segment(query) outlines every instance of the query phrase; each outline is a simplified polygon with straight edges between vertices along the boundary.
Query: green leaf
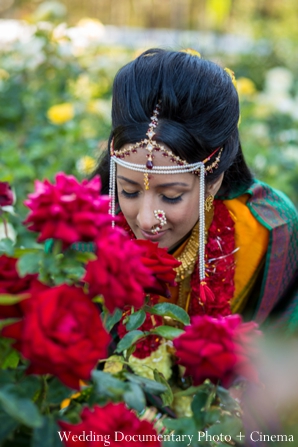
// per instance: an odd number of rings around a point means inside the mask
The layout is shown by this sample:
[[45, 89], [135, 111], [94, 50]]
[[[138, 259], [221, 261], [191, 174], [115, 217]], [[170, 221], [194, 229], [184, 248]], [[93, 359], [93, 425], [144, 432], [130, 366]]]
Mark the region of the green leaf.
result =
[[[190, 323], [190, 318], [186, 311], [180, 307], [171, 303], [167, 303], [165, 302], [163, 303], [159, 303], [150, 308], [149, 306], [146, 307], [146, 311], [162, 316], [168, 316], [174, 319], [175, 320], [180, 322], [185, 325], [189, 325]], [[148, 307], [152, 310], [150, 311], [149, 309], [148, 311]]]
[[113, 398], [117, 400], [120, 400], [125, 392], [129, 390], [128, 384], [114, 377], [110, 373], [106, 373], [102, 371], [97, 370], [93, 370], [91, 376], [92, 374], [92, 379], [95, 383], [98, 394], [102, 397], [106, 397]]
[[233, 413], [237, 411], [240, 411], [240, 406], [238, 402], [234, 399], [233, 399], [228, 390], [219, 386], [218, 388], [217, 386], [217, 394], [221, 402], [222, 406], [224, 409]]
[[59, 428], [57, 424], [50, 415], [45, 417], [43, 417], [42, 424], [40, 427], [35, 428], [33, 432], [32, 441], [30, 447], [61, 447], [61, 441], [59, 435]]
[[[14, 381], [14, 375], [12, 371], [2, 370], [0, 370], [0, 388], [8, 384], [12, 384]], [[0, 341], [1, 342], [2, 342], [1, 338]]]
[[135, 330], [139, 328], [144, 322], [146, 318], [146, 313], [141, 308], [141, 310], [136, 312], [132, 314], [128, 317], [128, 321], [126, 325], [126, 329], [129, 331]]
[[134, 409], [139, 412], [140, 412], [145, 408], [146, 404], [146, 400], [144, 394], [144, 393], [139, 385], [135, 383], [129, 383], [129, 390], [124, 393], [123, 398], [126, 403], [129, 407]]
[[238, 436], [241, 431], [243, 432], [244, 431], [243, 424], [242, 420], [239, 418], [235, 416], [224, 414], [221, 419], [220, 423], [217, 423], [208, 428], [208, 435], [214, 436], [215, 435], [219, 435], [222, 433], [229, 434], [232, 438], [235, 441], [239, 442], [239, 438], [236, 437]]
[[[85, 268], [81, 265], [75, 265], [77, 266], [72, 266], [65, 268], [64, 269], [64, 276], [68, 276], [66, 277], [74, 281], [78, 281], [82, 279], [85, 273]], [[65, 281], [65, 277], [64, 277], [64, 281]]]
[[[77, 250], [71, 250], [71, 256], [74, 256], [77, 261], [85, 264], [86, 263], [89, 261], [96, 260], [97, 258], [96, 254], [91, 252], [80, 252]], [[67, 256], [68, 255], [68, 251], [64, 254]]]
[[39, 272], [40, 266], [40, 256], [36, 252], [34, 253], [27, 253], [22, 256], [18, 261], [17, 266], [18, 271], [21, 277], [23, 277], [27, 274], [34, 274]]
[[155, 369], [153, 373], [154, 373], [154, 378], [156, 381], [157, 382], [162, 384], [166, 387], [166, 391], [163, 393], [162, 393], [161, 397], [164, 405], [167, 406], [171, 405], [173, 401], [173, 395], [172, 390], [164, 376], [156, 369]]
[[[120, 309], [116, 309], [114, 313], [111, 315], [112, 314], [108, 314], [108, 315], [105, 322], [105, 326], [108, 332], [110, 332], [114, 325], [119, 322], [122, 316], [122, 312]], [[102, 315], [104, 320], [106, 314], [104, 312]]]
[[129, 381], [137, 384], [143, 388], [145, 392], [146, 392], [154, 394], [159, 394], [163, 393], [167, 390], [166, 386], [153, 380], [148, 379], [144, 377], [139, 376], [129, 373], [125, 372], [125, 376]]
[[2, 369], [15, 368], [18, 366], [20, 359], [20, 354], [16, 351], [13, 348], [8, 355], [6, 357], [1, 366]]
[[144, 332], [137, 330], [133, 330], [135, 331], [128, 332], [119, 342], [115, 351], [117, 353], [122, 352], [127, 349], [131, 347], [131, 346], [145, 335]]
[[12, 305], [17, 303], [21, 301], [30, 297], [30, 294], [28, 293], [24, 293], [22, 294], [17, 295], [5, 294], [0, 294], [0, 305]]
[[162, 337], [167, 339], [172, 340], [181, 335], [184, 331], [180, 329], [170, 326], [159, 326], [150, 331], [150, 334], [156, 334]]
[[136, 345], [132, 345], [128, 350], [127, 348], [126, 355], [126, 361], [128, 361], [130, 356], [133, 354], [136, 349]]
[[40, 376], [30, 375], [26, 375], [18, 382], [17, 386], [17, 390], [20, 394], [24, 394], [24, 396], [29, 398], [32, 399], [37, 395], [40, 390], [41, 386], [41, 378]]
[[[93, 299], [92, 297], [92, 302], [97, 303], [101, 304], [100, 305], [104, 304], [104, 299], [103, 295], [99, 295], [95, 296]], [[106, 315], [104, 311], [102, 314], [105, 315]]]
[[0, 410], [0, 445], [3, 440], [7, 438], [9, 434], [13, 432], [17, 427], [19, 424], [18, 422], [2, 410]]
[[69, 398], [73, 393], [73, 389], [71, 389], [67, 387], [63, 384], [55, 377], [50, 380], [48, 384], [48, 388], [46, 396], [46, 401], [50, 404], [57, 404], [61, 403], [64, 399]]
[[40, 427], [42, 424], [42, 417], [39, 412], [35, 404], [31, 400], [26, 397], [19, 395], [13, 385], [8, 385], [0, 389], [0, 401], [2, 405], [4, 411], [10, 416], [20, 423], [32, 428], [36, 427]]
[[191, 386], [188, 388], [184, 390], [179, 391], [174, 393], [175, 397], [188, 396], [193, 395], [202, 388], [202, 385], [198, 386]]
[[221, 420], [222, 413], [221, 409], [215, 407], [211, 407], [205, 414], [205, 425], [207, 426], [212, 425], [216, 423]]
[[[10, 356], [12, 352], [15, 352], [11, 345], [13, 342], [13, 340], [0, 337], [0, 365], [2, 369], [6, 368], [7, 367], [6, 362], [7, 360]], [[0, 383], [2, 382], [1, 377], [0, 375]], [[1, 373], [1, 369], [0, 371]]]
[[204, 428], [205, 418], [205, 406], [207, 402], [209, 395], [209, 394], [202, 390], [202, 391], [197, 392], [197, 393], [194, 397], [192, 402], [191, 407], [193, 413], [193, 417], [195, 421], [197, 429], [198, 430], [200, 430]]
[[[190, 444], [195, 446], [199, 445], [196, 443], [197, 437], [197, 431], [196, 427], [192, 418], [183, 417], [183, 418], [174, 419], [166, 418], [164, 421], [164, 426], [168, 429], [172, 431], [174, 431], [174, 436], [185, 434], [193, 437], [192, 440], [196, 442]], [[186, 446], [190, 442], [188, 436], [185, 442], [180, 442], [176, 440], [175, 445], [180, 446]], [[165, 445], [169, 445], [167, 441]]]
[[41, 255], [41, 248], [31, 248], [33, 247], [20, 248], [16, 247], [14, 251], [14, 253], [15, 257], [20, 258], [24, 255], [30, 253], [34, 254], [34, 253], [39, 255], [40, 253]]
[[14, 254], [14, 246], [12, 240], [8, 239], [10, 238], [5, 238], [0, 240], [0, 252], [3, 253], [7, 254], [9, 256], [13, 256]]

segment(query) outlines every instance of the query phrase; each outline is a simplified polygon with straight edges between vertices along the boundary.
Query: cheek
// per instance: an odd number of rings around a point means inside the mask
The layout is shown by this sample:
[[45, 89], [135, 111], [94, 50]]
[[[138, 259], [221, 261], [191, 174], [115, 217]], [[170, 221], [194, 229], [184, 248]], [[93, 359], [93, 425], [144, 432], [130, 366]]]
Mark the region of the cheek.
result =
[[135, 202], [133, 200], [129, 201], [130, 200], [124, 200], [123, 198], [119, 197], [118, 202], [121, 210], [127, 220], [129, 219], [133, 219], [136, 217], [137, 213], [137, 208], [133, 202]]
[[188, 203], [183, 206], [178, 208], [176, 210], [172, 208], [168, 214], [168, 219], [172, 221], [172, 224], [176, 227], [181, 229], [181, 232], [188, 231], [195, 225], [198, 220], [199, 216], [199, 206], [192, 206]]

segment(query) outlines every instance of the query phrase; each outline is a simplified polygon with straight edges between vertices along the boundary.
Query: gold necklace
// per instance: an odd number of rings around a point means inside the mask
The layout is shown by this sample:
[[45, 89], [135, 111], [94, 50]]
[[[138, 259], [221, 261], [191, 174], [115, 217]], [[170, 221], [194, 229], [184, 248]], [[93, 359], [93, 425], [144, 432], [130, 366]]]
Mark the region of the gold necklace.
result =
[[190, 237], [182, 253], [176, 259], [181, 262], [180, 266], [174, 269], [176, 272], [176, 279], [175, 277], [176, 282], [184, 281], [185, 277], [189, 276], [193, 273], [196, 260], [198, 255], [199, 243], [199, 226], [200, 225], [196, 224], [193, 229]]
[[[176, 273], [175, 281], [180, 282], [193, 273], [195, 264], [198, 256], [199, 246], [199, 222], [193, 228], [191, 235], [182, 253], [176, 259], [181, 262], [181, 265], [175, 269]], [[208, 235], [208, 231], [212, 222], [214, 215], [214, 208], [212, 204], [211, 205], [208, 209], [209, 210], [205, 210], [205, 244], [207, 243]]]

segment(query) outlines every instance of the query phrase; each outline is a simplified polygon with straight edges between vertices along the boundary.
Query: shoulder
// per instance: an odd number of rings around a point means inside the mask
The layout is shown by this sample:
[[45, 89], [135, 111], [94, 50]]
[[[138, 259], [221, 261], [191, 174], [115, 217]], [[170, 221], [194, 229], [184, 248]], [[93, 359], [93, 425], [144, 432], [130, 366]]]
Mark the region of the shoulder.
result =
[[264, 226], [270, 230], [285, 225], [290, 229], [297, 229], [298, 221], [298, 215], [297, 210], [289, 198], [282, 192], [273, 188], [267, 184], [255, 179], [251, 186], [246, 191], [250, 196], [247, 202], [247, 205], [253, 214]]

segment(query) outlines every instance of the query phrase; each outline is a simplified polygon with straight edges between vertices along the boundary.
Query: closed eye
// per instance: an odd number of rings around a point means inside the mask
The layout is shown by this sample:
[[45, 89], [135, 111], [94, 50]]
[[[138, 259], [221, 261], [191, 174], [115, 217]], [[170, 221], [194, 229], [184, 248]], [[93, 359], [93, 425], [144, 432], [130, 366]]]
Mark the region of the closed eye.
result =
[[123, 189], [122, 188], [121, 195], [122, 195], [126, 198], [131, 199], [136, 198], [138, 196], [139, 192], [140, 191], [138, 191], [131, 193], [128, 192]]
[[179, 196], [171, 198], [164, 195], [162, 195], [162, 201], [165, 201], [163, 202], [174, 204], [180, 202], [182, 199], [183, 194], [182, 194]]
[[[166, 203], [169, 203], [174, 204], [180, 202], [182, 199], [183, 194], [179, 195], [181, 196], [173, 197], [169, 197], [163, 194], [161, 194], [161, 200]], [[139, 191], [132, 192], [128, 192], [122, 188], [121, 195], [128, 199], [133, 199], [138, 197], [139, 193]]]

